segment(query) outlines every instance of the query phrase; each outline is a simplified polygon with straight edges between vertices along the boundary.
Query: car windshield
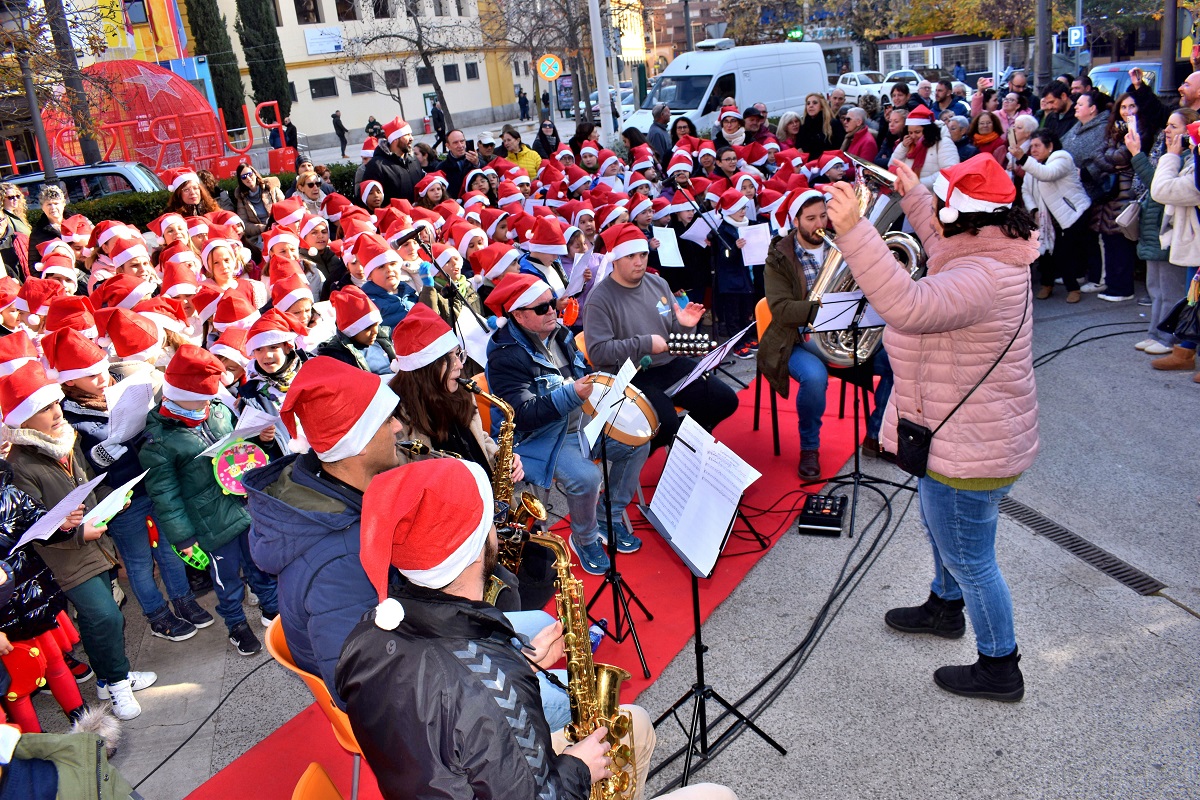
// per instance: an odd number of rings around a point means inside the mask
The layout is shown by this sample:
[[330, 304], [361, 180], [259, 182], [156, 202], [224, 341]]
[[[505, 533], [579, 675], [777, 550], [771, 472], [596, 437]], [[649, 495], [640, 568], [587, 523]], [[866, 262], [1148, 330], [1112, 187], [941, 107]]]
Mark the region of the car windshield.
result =
[[674, 110], [693, 110], [699, 108], [705, 100], [712, 75], [696, 75], [674, 76], [663, 75], [659, 77], [649, 91], [641, 109], [652, 109], [657, 103], [666, 103]]
[[921, 75], [923, 79], [933, 82], [943, 79], [952, 79], [952, 76], [942, 70], [936, 69], [918, 69], [917, 72]]
[[871, 84], [880, 84], [884, 82], [884, 74], [877, 72], [865, 72], [860, 74], [860, 81]]
[[133, 172], [137, 173], [147, 186], [153, 187], [153, 190], [166, 190], [166, 185], [156, 174], [143, 164], [135, 162], [128, 166]]

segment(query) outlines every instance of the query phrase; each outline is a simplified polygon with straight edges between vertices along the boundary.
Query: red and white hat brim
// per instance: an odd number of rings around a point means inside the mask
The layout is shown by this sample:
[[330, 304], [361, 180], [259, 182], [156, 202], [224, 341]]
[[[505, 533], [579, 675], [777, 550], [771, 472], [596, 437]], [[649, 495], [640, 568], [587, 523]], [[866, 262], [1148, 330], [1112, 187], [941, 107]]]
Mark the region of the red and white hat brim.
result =
[[940, 171], [934, 181], [934, 193], [943, 200], [946, 207], [960, 213], [988, 213], [1011, 207], [1011, 203], [986, 201], [974, 198], [966, 194], [956, 187], [951, 192], [949, 182]]
[[634, 206], [629, 212], [630, 219], [633, 219], [643, 212], [653, 207], [653, 202], [650, 198], [645, 198]]
[[372, 258], [364, 267], [364, 276], [369, 279], [369, 277], [374, 270], [390, 263], [402, 263], [399, 256], [394, 250], [387, 250]]
[[209, 348], [211, 353], [216, 356], [224, 357], [244, 368], [249, 364], [249, 358], [243, 353], [224, 343], [216, 342]]
[[485, 272], [485, 277], [493, 281], [504, 273], [518, 258], [518, 254], [516, 250], [510, 250], [500, 257], [494, 265]]
[[117, 305], [118, 307], [132, 310], [135, 305], [142, 300], [152, 295], [155, 287], [147, 281], [142, 281], [127, 294]]
[[470, 470], [482, 501], [482, 510], [481, 517], [475, 528], [459, 546], [441, 563], [435, 567], [422, 570], [399, 570], [410, 581], [425, 588], [436, 589], [447, 586], [478, 558], [483, 551], [493, 523], [493, 495], [490, 482], [482, 468], [472, 461], [461, 462]]
[[283, 344], [293, 344], [298, 335], [293, 331], [268, 330], [262, 331], [247, 339], [245, 345], [245, 351], [249, 354], [259, 348]]
[[118, 267], [126, 263], [136, 257], [142, 257], [149, 258], [149, 254], [144, 245], [139, 243], [129, 247], [115, 254], [112, 258], [113, 265]]
[[4, 415], [3, 423], [11, 428], [18, 428], [31, 417], [54, 402], [64, 400], [64, 395], [58, 383], [51, 383], [37, 389], [20, 403]]
[[567, 248], [565, 244], [549, 244], [539, 243], [535, 241], [530, 241], [525, 244], [526, 250], [531, 253], [541, 253], [551, 255], [567, 255]]
[[256, 311], [251, 314], [243, 318], [237, 320], [220, 322], [214, 320], [214, 326], [219, 332], [223, 332], [231, 327], [236, 328], [248, 329], [262, 316]]
[[11, 374], [21, 367], [28, 363], [35, 360], [33, 357], [23, 356], [6, 361], [0, 362], [0, 377]]
[[408, 135], [412, 135], [412, 127], [406, 123], [401, 126], [387, 135], [387, 141], [390, 143], [403, 136]]
[[374, 180], [365, 181], [366, 185], [362, 187], [360, 194], [360, 198], [364, 204], [367, 202], [367, 198], [373, 188], [378, 187], [382, 193], [383, 189], [382, 184], [378, 181]]
[[109, 362], [106, 356], [99, 360], [90, 366], [56, 372], [55, 380], [60, 384], [72, 380], [102, 374], [108, 371]]
[[649, 242], [643, 237], [638, 238], [625, 241], [618, 244], [610, 251], [610, 256], [613, 261], [635, 254], [649, 251]]
[[189, 402], [202, 401], [210, 401], [216, 398], [217, 394], [200, 393], [194, 392], [177, 387], [166, 381], [163, 385], [162, 395], [165, 398], [176, 402], [181, 401]]
[[289, 231], [280, 231], [268, 238], [267, 243], [267, 251], [270, 252], [276, 244], [285, 243], [291, 243], [298, 251], [300, 244], [299, 238], [293, 233]]
[[170, 298], [174, 298], [182, 296], [194, 296], [198, 291], [198, 287], [194, 284], [182, 281], [172, 285], [164, 291], [164, 296]]
[[193, 181], [199, 184], [200, 182], [198, 175], [194, 172], [184, 172], [175, 178], [168, 187], [171, 192], [175, 192], [184, 185], [189, 182]]
[[814, 189], [808, 189], [803, 191], [793, 199], [788, 208], [788, 221], [794, 220], [808, 202], [818, 199], [824, 199], [824, 195], [820, 192]]
[[521, 310], [536, 305], [536, 301], [547, 292], [552, 292], [552, 288], [546, 281], [538, 280], [533, 283], [509, 305], [509, 311]]
[[741, 210], [746, 208], [749, 204], [749, 199], [743, 195], [729, 207], [727, 208], [723, 206], [720, 210], [722, 216], [727, 217], [731, 216]]
[[78, 282], [78, 272], [72, 267], [60, 265], [52, 265], [43, 271], [41, 277], [46, 278], [52, 275], [56, 275], [74, 281]]
[[378, 310], [373, 308], [370, 312], [352, 323], [342, 330], [345, 335], [352, 337], [374, 325], [383, 323], [381, 314]]
[[314, 450], [322, 461], [327, 463], [339, 461], [360, 454], [392, 414], [399, 402], [399, 397], [388, 387], [386, 378], [380, 377], [380, 385], [367, 407], [351, 427], [338, 441], [334, 446], [325, 451]]
[[306, 299], [312, 302], [314, 298], [310, 288], [306, 286], [301, 286], [285, 294], [274, 307], [281, 311], [285, 311], [293, 305], [301, 300]]
[[406, 355], [397, 355], [392, 364], [400, 371], [411, 372], [433, 363], [433, 362], [458, 348], [460, 344], [456, 334], [451, 330], [446, 332], [420, 350]]

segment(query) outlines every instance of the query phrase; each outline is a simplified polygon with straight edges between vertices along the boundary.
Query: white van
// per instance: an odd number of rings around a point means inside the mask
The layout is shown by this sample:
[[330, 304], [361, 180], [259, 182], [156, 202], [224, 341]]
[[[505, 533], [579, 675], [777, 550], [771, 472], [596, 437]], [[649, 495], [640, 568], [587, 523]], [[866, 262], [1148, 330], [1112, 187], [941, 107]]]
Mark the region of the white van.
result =
[[670, 106], [672, 121], [681, 116], [687, 116], [705, 138], [717, 118], [721, 99], [730, 96], [735, 97], [739, 110], [759, 102], [766, 103], [769, 116], [776, 117], [788, 110], [803, 114], [805, 94], [816, 92], [824, 94], [829, 90], [825, 63], [821, 47], [815, 43], [781, 43], [738, 47], [723, 46], [729, 39], [698, 43], [696, 51], [683, 54], [674, 59], [654, 81], [641, 108], [628, 118], [626, 123], [646, 133], [653, 122], [651, 110], [657, 103], [664, 102]]

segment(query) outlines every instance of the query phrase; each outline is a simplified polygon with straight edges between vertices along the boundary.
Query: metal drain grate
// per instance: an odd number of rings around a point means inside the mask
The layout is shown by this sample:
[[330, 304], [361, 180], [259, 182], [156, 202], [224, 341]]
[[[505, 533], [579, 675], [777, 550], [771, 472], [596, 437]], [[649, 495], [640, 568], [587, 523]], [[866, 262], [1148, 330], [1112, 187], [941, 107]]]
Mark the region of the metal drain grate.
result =
[[1166, 585], [1134, 567], [1123, 560], [1095, 545], [1025, 505], [1006, 496], [999, 504], [999, 511], [1039, 535], [1045, 537], [1084, 561], [1141, 595], [1150, 595], [1164, 589]]

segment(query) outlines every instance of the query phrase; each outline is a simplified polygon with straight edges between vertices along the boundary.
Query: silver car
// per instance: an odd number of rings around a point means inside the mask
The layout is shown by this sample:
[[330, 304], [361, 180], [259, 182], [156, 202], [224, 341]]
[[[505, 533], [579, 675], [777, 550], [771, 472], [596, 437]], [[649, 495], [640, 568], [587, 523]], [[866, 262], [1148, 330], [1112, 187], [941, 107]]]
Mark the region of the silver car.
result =
[[[167, 187], [155, 173], [140, 162], [99, 162], [95, 164], [65, 167], [56, 170], [59, 182], [66, 187], [68, 203], [91, 200], [110, 195], [134, 192], [150, 192], [165, 191]], [[6, 182], [14, 184], [26, 194], [32, 205], [36, 206], [38, 196], [46, 181], [43, 172], [23, 174], [7, 178]]]

